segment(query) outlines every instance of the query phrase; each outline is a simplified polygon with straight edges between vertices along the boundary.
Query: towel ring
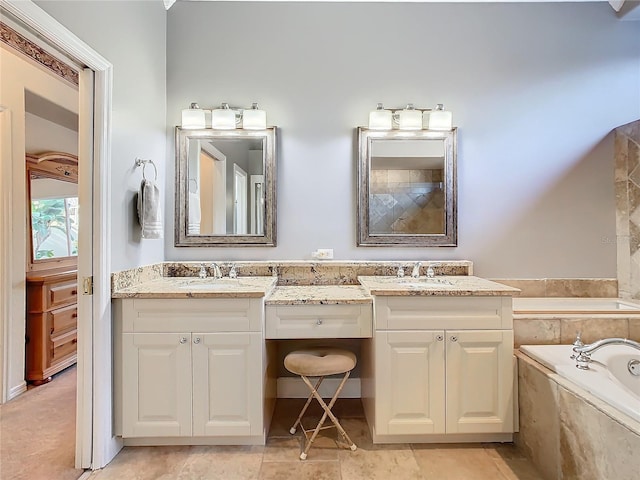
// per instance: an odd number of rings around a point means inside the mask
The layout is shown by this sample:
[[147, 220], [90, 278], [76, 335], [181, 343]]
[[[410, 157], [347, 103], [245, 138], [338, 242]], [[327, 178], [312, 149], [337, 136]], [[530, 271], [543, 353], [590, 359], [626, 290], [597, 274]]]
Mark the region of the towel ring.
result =
[[144, 159], [136, 158], [135, 163], [137, 168], [138, 167], [142, 165], [143, 169], [142, 173], [144, 178], [142, 179], [147, 180], [145, 171], [146, 167], [149, 163], [153, 166], [155, 174], [154, 181], [154, 182], [157, 181], [158, 175], [157, 167], [156, 166], [154, 162], [150, 159]]

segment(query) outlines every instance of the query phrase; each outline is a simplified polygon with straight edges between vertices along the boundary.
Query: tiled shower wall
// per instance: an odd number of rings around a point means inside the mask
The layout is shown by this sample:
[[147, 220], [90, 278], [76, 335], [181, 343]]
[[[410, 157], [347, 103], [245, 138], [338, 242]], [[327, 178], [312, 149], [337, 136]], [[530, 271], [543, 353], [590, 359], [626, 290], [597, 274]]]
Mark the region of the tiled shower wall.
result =
[[444, 232], [444, 195], [442, 187], [443, 178], [443, 169], [405, 170], [377, 169], [371, 171], [371, 190], [369, 202], [370, 232], [376, 234], [398, 233], [419, 234], [435, 234]]
[[640, 120], [618, 127], [615, 131], [615, 180], [616, 202], [617, 267], [619, 296], [623, 298], [640, 299]]

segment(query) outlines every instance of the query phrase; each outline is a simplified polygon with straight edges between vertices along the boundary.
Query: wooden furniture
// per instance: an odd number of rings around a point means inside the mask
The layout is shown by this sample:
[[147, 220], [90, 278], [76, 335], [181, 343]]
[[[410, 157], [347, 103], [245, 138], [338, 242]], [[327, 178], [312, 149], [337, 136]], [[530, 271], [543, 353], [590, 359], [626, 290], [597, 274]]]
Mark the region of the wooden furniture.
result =
[[52, 375], [76, 363], [77, 357], [77, 270], [59, 270], [53, 271], [31, 272], [27, 274], [26, 361], [26, 380], [37, 385], [50, 381]]

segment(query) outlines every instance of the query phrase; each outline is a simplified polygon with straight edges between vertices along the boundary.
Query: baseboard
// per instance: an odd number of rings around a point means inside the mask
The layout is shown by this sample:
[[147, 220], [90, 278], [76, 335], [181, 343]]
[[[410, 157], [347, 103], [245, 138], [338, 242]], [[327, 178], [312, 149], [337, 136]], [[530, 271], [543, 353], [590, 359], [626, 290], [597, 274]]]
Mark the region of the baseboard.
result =
[[[277, 398], [307, 398], [310, 392], [305, 383], [298, 377], [279, 377], [277, 380]], [[361, 383], [359, 378], [349, 378], [345, 384], [338, 398], [361, 398]], [[340, 378], [326, 378], [321, 385], [319, 390], [320, 394], [323, 398], [331, 398], [335, 392], [341, 380]]]
[[27, 383], [23, 381], [22, 383], [18, 385], [13, 387], [9, 390], [9, 394], [7, 400], [8, 401], [18, 396], [27, 391]]

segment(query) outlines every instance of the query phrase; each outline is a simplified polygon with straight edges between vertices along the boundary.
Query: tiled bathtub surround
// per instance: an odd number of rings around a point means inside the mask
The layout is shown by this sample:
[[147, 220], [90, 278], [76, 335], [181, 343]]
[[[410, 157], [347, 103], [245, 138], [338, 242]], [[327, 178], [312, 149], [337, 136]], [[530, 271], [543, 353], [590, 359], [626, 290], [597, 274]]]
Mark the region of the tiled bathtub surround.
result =
[[598, 399], [534, 361], [518, 351], [518, 370], [520, 430], [515, 439], [517, 447], [526, 454], [547, 480], [566, 479], [596, 480], [609, 479], [629, 480], [636, 479], [638, 474], [638, 459], [634, 452], [640, 451], [640, 424], [613, 409]]
[[[399, 266], [403, 266], [406, 276], [410, 274], [415, 261], [268, 261], [240, 261], [236, 262], [220, 261], [219, 265], [223, 275], [227, 276], [232, 265], [236, 267], [238, 276], [278, 276], [278, 285], [358, 285], [357, 276], [367, 276], [396, 275]], [[197, 277], [203, 262], [210, 276], [212, 272], [210, 265], [212, 260], [194, 262], [166, 262], [113, 273], [112, 278], [112, 291], [120, 290], [140, 283], [162, 277]], [[469, 275], [473, 274], [472, 261], [433, 261], [423, 260], [420, 274], [425, 276], [428, 266], [432, 265], [437, 275]]]
[[584, 343], [591, 343], [599, 339], [612, 337], [629, 338], [640, 342], [640, 314], [633, 317], [614, 317], [603, 315], [595, 315], [588, 317], [580, 317], [575, 315], [563, 317], [559, 315], [527, 316], [515, 314], [514, 319], [514, 344], [516, 348], [521, 345], [558, 344], [570, 344], [574, 342], [577, 332], [581, 332], [581, 338]]
[[565, 279], [553, 278], [547, 279], [492, 279], [496, 282], [518, 288], [521, 290], [519, 297], [601, 297], [614, 298], [618, 297], [618, 282], [616, 279], [602, 278], [569, 278]]
[[621, 298], [629, 298], [640, 299], [640, 120], [615, 128], [615, 175], [616, 211], [617, 268], [620, 294]]

